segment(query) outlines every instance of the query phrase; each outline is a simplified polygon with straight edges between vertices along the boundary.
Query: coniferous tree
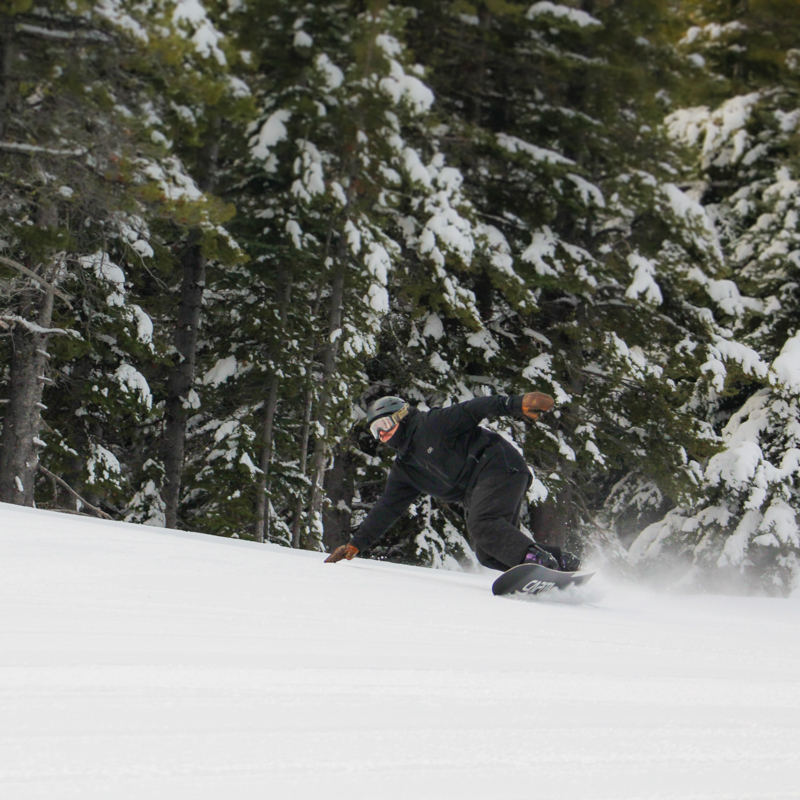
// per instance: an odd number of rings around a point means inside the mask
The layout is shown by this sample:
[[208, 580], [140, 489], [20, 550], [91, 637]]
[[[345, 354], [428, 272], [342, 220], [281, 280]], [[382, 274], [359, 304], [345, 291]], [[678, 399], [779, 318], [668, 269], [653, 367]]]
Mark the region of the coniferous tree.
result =
[[[418, 273], [396, 288], [421, 322], [385, 363], [401, 376], [397, 363], [413, 364], [421, 349], [439, 373], [422, 394], [427, 402], [462, 400], [477, 391], [523, 392], [535, 385], [554, 394], [560, 409], [546, 424], [506, 431], [517, 438], [540, 473], [530, 499], [539, 506], [531, 519], [537, 536], [560, 543], [580, 519], [591, 520], [619, 480], [647, 488], [657, 507], [667, 507], [696, 488], [700, 459], [713, 437], [708, 426], [683, 407], [692, 394], [696, 372], [725, 335], [714, 320], [705, 286], [719, 280], [722, 263], [716, 236], [704, 212], [675, 184], [680, 158], [656, 127], [663, 111], [664, 83], [678, 67], [664, 40], [662, 9], [649, 4], [597, 4], [596, 16], [574, 5], [489, 3], [411, 4], [419, 11], [410, 41], [416, 52], [430, 54], [429, 80], [437, 98], [437, 146], [462, 175], [461, 195], [472, 205], [490, 249], [473, 259], [460, 287], [475, 298], [476, 327], [464, 326], [465, 317], [449, 313], [445, 299]], [[418, 393], [415, 377], [397, 392]], [[418, 335], [430, 319], [429, 335]]]
[[756, 3], [687, 2], [694, 23], [680, 40], [702, 79], [689, 99], [696, 104], [675, 111], [666, 119], [673, 136], [691, 149], [695, 157], [694, 191], [714, 219], [730, 269], [730, 283], [716, 287], [726, 308], [728, 324], [742, 345], [751, 348], [748, 374], [714, 370], [699, 388], [698, 399], [713, 415], [723, 440], [723, 450], [709, 461], [704, 473], [702, 503], [678, 508], [664, 520], [645, 530], [634, 546], [633, 555], [645, 565], [671, 563], [687, 585], [758, 587], [781, 594], [796, 586], [800, 572], [800, 531], [797, 520], [798, 432], [798, 260], [798, 133], [800, 118], [796, 109], [800, 75], [796, 46], [800, 23], [795, 3], [772, 0]]
[[[235, 378], [244, 389], [231, 409], [229, 431], [261, 431], [261, 458], [252, 449], [253, 437], [239, 438], [228, 459], [240, 464], [241, 456], [271, 472], [269, 485], [254, 474], [249, 482], [271, 498], [297, 497], [298, 506], [284, 508], [276, 528], [298, 545], [301, 531], [307, 546], [318, 546], [323, 534], [324, 480], [330, 452], [342, 442], [355, 420], [354, 402], [368, 386], [364, 366], [376, 349], [381, 320], [389, 309], [387, 287], [403, 258], [411, 256], [445, 286], [452, 307], [475, 319], [474, 300], [443, 267], [447, 256], [460, 264], [470, 259], [478, 235], [458, 207], [463, 203], [458, 172], [447, 167], [423, 123], [434, 99], [400, 41], [407, 14], [376, 2], [364, 10], [343, 5], [308, 8], [288, 1], [259, 6], [269, 26], [260, 55], [264, 112], [251, 133], [252, 168], [245, 199], [254, 265], [239, 276], [247, 283], [236, 291], [250, 296], [253, 314], [233, 325], [231, 353], [219, 353], [221, 363], [231, 356], [240, 367]], [[261, 532], [268, 516], [257, 496], [254, 503]], [[239, 348], [250, 348], [247, 359], [238, 357]], [[261, 235], [253, 242], [255, 226]], [[285, 451], [300, 458], [285, 458]]]
[[[107, 2], [51, 4], [26, 3], [7, 10], [4, 19], [4, 128], [0, 156], [3, 160], [3, 243], [16, 279], [22, 267], [35, 274], [43, 292], [17, 283], [11, 287], [10, 308], [14, 329], [8, 344], [22, 357], [31, 344], [23, 341], [29, 332], [37, 337], [32, 353], [50, 363], [47, 371], [29, 359], [17, 360], [56, 385], [36, 401], [17, 371], [8, 375], [9, 410], [4, 427], [4, 476], [26, 488], [22, 502], [33, 503], [32, 480], [23, 479], [12, 465], [16, 444], [18, 395], [32, 398], [28, 429], [45, 428], [35, 439], [51, 472], [83, 495], [121, 514], [139, 483], [135, 475], [153, 449], [144, 432], [155, 433], [150, 381], [157, 377], [159, 326], [150, 319], [162, 311], [152, 298], [162, 291], [172, 258], [170, 253], [191, 225], [200, 223], [224, 240], [224, 231], [216, 229], [225, 211], [198, 190], [173, 144], [174, 119], [187, 117], [191, 110], [178, 105], [179, 94], [199, 85], [191, 58], [205, 59], [218, 51], [209, 29], [189, 39], [182, 27], [184, 4]], [[71, 334], [51, 341], [46, 351], [39, 326]], [[171, 64], [181, 80], [171, 84], [172, 94], [160, 91]], [[159, 506], [158, 491], [146, 493], [145, 505]], [[35, 459], [19, 457], [33, 476], [38, 466]], [[161, 519], [145, 508], [138, 519]], [[152, 473], [164, 474], [154, 461]], [[52, 316], [47, 306], [54, 295]]]
[[[732, 572], [786, 591], [798, 575], [796, 302], [797, 174], [797, 22], [789, 2], [554, 2], [389, 0], [312, 4], [291, 0], [65, 3], [20, 1], [0, 4], [0, 256], [4, 415], [0, 454], [0, 499], [77, 506], [84, 502], [127, 519], [316, 548], [342, 543], [382, 489], [389, 463], [358, 421], [369, 401], [383, 394], [400, 394], [423, 409], [485, 394], [549, 390], [558, 411], [534, 425], [506, 419], [491, 425], [521, 447], [538, 472], [529, 496], [532, 532], [553, 544], [598, 520], [624, 539], [657, 517], [632, 550], [645, 563], [685, 559], [699, 576]], [[471, 557], [458, 511], [424, 499], [373, 554], [444, 567]]]
[[249, 89], [236, 73], [241, 65], [242, 54], [222, 31], [219, 25], [230, 24], [230, 15], [220, 10], [223, 4], [206, 3], [202, 9], [187, 2], [185, 10], [179, 3], [172, 14], [173, 35], [166, 43], [172, 49], [160, 75], [159, 90], [165, 111], [171, 110], [168, 120], [171, 134], [178, 138], [172, 149], [191, 177], [197, 196], [206, 202], [207, 208], [185, 218], [183, 229], [175, 226], [164, 234], [169, 238], [180, 237], [172, 255], [172, 307], [166, 312], [173, 320], [172, 359], [164, 383], [164, 422], [159, 455], [163, 466], [163, 482], [160, 495], [164, 505], [165, 523], [168, 527], [178, 527], [184, 472], [187, 430], [190, 414], [200, 401], [196, 385], [197, 350], [200, 345], [204, 297], [210, 270], [233, 266], [243, 255], [222, 225], [236, 212], [216, 201], [213, 195], [232, 141], [241, 146], [241, 127], [250, 110]]
[[[135, 414], [140, 404], [141, 375], [123, 353], [108, 346], [109, 325], [132, 342], [134, 351], [148, 340], [151, 322], [126, 294], [123, 273], [108, 254], [109, 241], [123, 242], [134, 252], [139, 241], [135, 223], [138, 204], [123, 191], [137, 139], [125, 110], [131, 87], [123, 83], [111, 84], [129, 51], [129, 38], [111, 13], [94, 13], [89, 3], [13, 3], [2, 8], [3, 71], [1, 156], [2, 164], [2, 252], [9, 282], [4, 308], [11, 331], [5, 344], [10, 363], [0, 460], [4, 501], [32, 505], [40, 451], [49, 444], [54, 454], [43, 453], [45, 461], [77, 456], [81, 480], [117, 472], [118, 464], [102, 435], [85, 438], [76, 451], [57, 420], [59, 410], [46, 408], [56, 394], [43, 389], [55, 379], [70, 395], [84, 377], [96, 382], [98, 375], [87, 375], [77, 362], [104, 361], [102, 400], [107, 402], [109, 389]], [[82, 418], [73, 427], [85, 431]]]

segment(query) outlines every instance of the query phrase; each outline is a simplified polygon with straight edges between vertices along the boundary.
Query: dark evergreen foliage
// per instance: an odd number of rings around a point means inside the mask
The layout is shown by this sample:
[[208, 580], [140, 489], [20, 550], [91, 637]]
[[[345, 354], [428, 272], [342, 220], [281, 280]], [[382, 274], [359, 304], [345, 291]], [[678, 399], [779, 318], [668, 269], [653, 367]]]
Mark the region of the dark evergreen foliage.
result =
[[[490, 393], [550, 392], [557, 411], [535, 424], [505, 420], [494, 427], [517, 443], [536, 472], [525, 523], [539, 540], [626, 559], [625, 545], [641, 565], [673, 565], [689, 582], [732, 572], [785, 592], [798, 580], [797, 475], [797, 275], [798, 14], [789, 0], [739, 4], [705, 0], [522, 2], [515, 0], [345, 0], [341, 2], [166, 0], [0, 4], [0, 311], [4, 425], [0, 448], [0, 500], [74, 509], [86, 503], [116, 518], [320, 550], [341, 545], [383, 488], [390, 453], [378, 449], [360, 422], [370, 400], [394, 393], [425, 409]], [[374, 549], [373, 556], [444, 567], [474, 562], [459, 510], [425, 499]]]

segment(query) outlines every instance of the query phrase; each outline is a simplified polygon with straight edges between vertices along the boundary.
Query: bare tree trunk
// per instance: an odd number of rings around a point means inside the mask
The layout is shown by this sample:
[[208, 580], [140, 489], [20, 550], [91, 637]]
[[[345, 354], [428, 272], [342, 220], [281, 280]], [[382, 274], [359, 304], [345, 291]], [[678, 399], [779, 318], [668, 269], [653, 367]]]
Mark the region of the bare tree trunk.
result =
[[[310, 385], [306, 391], [303, 422], [300, 439], [299, 473], [304, 476], [306, 472], [311, 420], [313, 404], [313, 390]], [[301, 527], [305, 503], [302, 493], [297, 499], [292, 528], [292, 547], [298, 549], [301, 545]]]
[[[34, 332], [16, 322], [11, 337], [10, 395], [5, 414], [0, 442], [0, 501], [26, 506], [34, 506], [34, 483], [39, 461], [36, 441], [42, 428], [41, 410], [43, 386], [46, 381], [47, 347], [49, 336], [46, 332]], [[48, 329], [52, 323], [53, 303], [53, 290], [46, 290], [35, 323], [42, 329]]]
[[325, 486], [330, 505], [328, 509], [323, 509], [323, 526], [324, 530], [323, 541], [326, 551], [331, 552], [337, 547], [348, 542], [350, 538], [353, 499], [355, 492], [354, 480], [352, 466], [352, 456], [348, 449], [342, 447], [334, 458], [333, 466], [326, 476]]
[[339, 257], [331, 288], [328, 333], [323, 362], [322, 387], [319, 398], [316, 420], [318, 431], [312, 461], [312, 479], [310, 509], [309, 549], [321, 549], [323, 532], [321, 511], [324, 499], [324, 478], [328, 449], [328, 441], [323, 433], [327, 427], [327, 416], [331, 398], [330, 382], [336, 369], [339, 339], [341, 335], [342, 313], [345, 277], [344, 236], [340, 240]]
[[207, 262], [200, 249], [200, 230], [193, 230], [190, 235], [186, 254], [183, 260], [183, 274], [180, 303], [174, 340], [175, 354], [167, 385], [167, 397], [165, 405], [165, 430], [162, 445], [162, 455], [165, 472], [165, 479], [162, 495], [165, 505], [166, 527], [176, 529], [185, 450], [187, 415], [186, 403], [194, 382], [197, 343]]
[[[308, 345], [309, 362], [307, 378], [308, 381], [303, 406], [303, 420], [300, 433], [299, 456], [299, 465], [298, 470], [301, 476], [305, 477], [307, 468], [311, 421], [314, 401], [313, 376], [313, 370], [311, 366], [314, 358], [316, 338], [312, 333]], [[299, 549], [302, 543], [301, 538], [302, 524], [305, 502], [302, 492], [297, 499], [293, 519], [291, 534], [291, 544], [293, 548]], [[323, 286], [321, 283], [317, 288], [315, 301], [310, 318], [315, 320], [319, 317], [322, 300]], [[325, 251], [326, 258], [329, 251], [332, 234], [332, 227], [328, 234]]]
[[273, 438], [274, 420], [278, 402], [278, 375], [273, 375], [271, 379], [265, 409], [262, 430], [262, 447], [259, 467], [261, 471], [257, 485], [257, 491], [254, 528], [254, 537], [257, 542], [263, 542], [269, 540], [270, 530], [270, 518], [268, 496], [270, 485], [270, 470], [273, 452]]
[[13, 19], [10, 15], [0, 12], [0, 140], [5, 137], [5, 124], [8, 117], [8, 110], [10, 91], [10, 81], [12, 58]]
[[[165, 404], [165, 427], [161, 450], [165, 474], [162, 496], [165, 506], [165, 524], [169, 529], [178, 527], [178, 514], [185, 456], [188, 396], [194, 385], [197, 346], [203, 297], [205, 287], [207, 260], [202, 252], [200, 228], [190, 230], [182, 262], [183, 274], [174, 340], [175, 355], [167, 382], [167, 396]], [[203, 178], [198, 183], [202, 191], [212, 191], [218, 155], [218, 123], [209, 133], [210, 143], [201, 158]]]
[[[273, 453], [273, 438], [274, 422], [278, 401], [279, 377], [273, 370], [265, 410], [264, 421], [262, 428], [262, 446], [260, 464], [261, 473], [257, 487], [257, 494], [254, 529], [254, 534], [256, 541], [263, 542], [269, 539], [270, 531], [270, 519], [268, 503], [268, 497], [270, 482], [270, 469]], [[292, 290], [292, 284], [290, 276], [285, 272], [283, 278], [284, 286], [280, 316], [281, 330], [286, 330]], [[277, 355], [273, 353], [270, 360], [274, 362]]]
[[[358, 190], [357, 178], [361, 167], [359, 139], [357, 135], [345, 146], [342, 168], [343, 184], [347, 186], [347, 200], [342, 218], [329, 233], [328, 247], [334, 230], [339, 231], [336, 244], [335, 271], [332, 277], [327, 340], [325, 344], [315, 420], [317, 427], [311, 466], [311, 494], [309, 506], [308, 549], [322, 549], [324, 533], [322, 513], [325, 496], [325, 469], [329, 451], [329, 432], [330, 408], [332, 397], [331, 384], [337, 369], [337, 360], [342, 330], [345, 284], [348, 263], [347, 226], [351, 218]], [[369, 76], [376, 49], [374, 36], [369, 36], [362, 54], [362, 68], [365, 79]], [[388, 6], [388, 0], [367, 0], [367, 10], [376, 17]], [[356, 108], [357, 128], [364, 129], [365, 110]]]

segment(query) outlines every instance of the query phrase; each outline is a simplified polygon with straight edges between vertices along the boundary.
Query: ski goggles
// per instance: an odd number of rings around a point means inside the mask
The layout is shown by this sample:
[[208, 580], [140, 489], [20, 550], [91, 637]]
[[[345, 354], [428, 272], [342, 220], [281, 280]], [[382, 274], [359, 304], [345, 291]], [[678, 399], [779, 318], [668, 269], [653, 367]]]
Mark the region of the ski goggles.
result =
[[370, 431], [375, 439], [380, 439], [380, 432], [386, 432], [390, 431], [397, 426], [402, 419], [408, 415], [408, 407], [407, 405], [390, 415], [382, 417], [374, 421], [370, 425]]

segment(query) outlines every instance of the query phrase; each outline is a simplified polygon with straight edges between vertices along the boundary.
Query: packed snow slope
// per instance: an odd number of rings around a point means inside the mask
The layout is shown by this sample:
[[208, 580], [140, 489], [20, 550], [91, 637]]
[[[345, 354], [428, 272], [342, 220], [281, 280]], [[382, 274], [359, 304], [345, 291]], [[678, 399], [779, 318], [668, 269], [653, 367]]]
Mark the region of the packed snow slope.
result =
[[319, 554], [0, 505], [0, 796], [5, 800], [156, 800], [439, 799], [554, 798], [558, 800], [800, 798], [800, 599], [665, 596], [608, 581], [601, 573], [579, 594], [525, 601], [491, 596], [493, 573], [467, 574], [414, 568], [362, 560], [325, 565]]

